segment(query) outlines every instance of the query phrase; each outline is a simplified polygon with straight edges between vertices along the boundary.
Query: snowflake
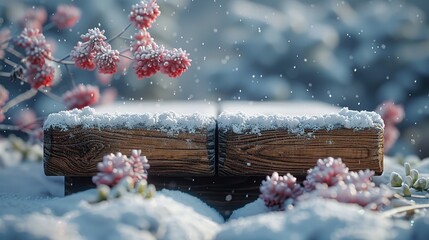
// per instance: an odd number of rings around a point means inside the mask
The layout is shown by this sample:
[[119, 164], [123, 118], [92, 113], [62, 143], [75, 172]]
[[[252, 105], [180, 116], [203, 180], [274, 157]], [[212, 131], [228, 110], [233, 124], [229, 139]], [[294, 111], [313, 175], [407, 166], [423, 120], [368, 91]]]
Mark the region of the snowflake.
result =
[[63, 101], [66, 106], [68, 110], [75, 108], [81, 109], [87, 106], [93, 105], [93, 104], [97, 103], [100, 97], [99, 89], [96, 86], [79, 84], [79, 85], [70, 91], [65, 92], [63, 96]]
[[40, 66], [38, 65], [29, 64], [26, 71], [25, 78], [28, 83], [33, 87], [31, 88], [37, 89], [41, 87], [50, 87], [53, 83], [53, 82], [55, 75], [55, 69], [51, 66], [44, 64]]
[[191, 60], [189, 58], [189, 54], [185, 51], [180, 48], [178, 49], [174, 48], [173, 50], [169, 51], [165, 51], [163, 60], [163, 64], [161, 66], [161, 72], [168, 75], [170, 77], [174, 77], [174, 78], [179, 76], [185, 71], [186, 71], [191, 64]]
[[289, 174], [283, 176], [279, 176], [278, 172], [274, 172], [271, 177], [267, 176], [266, 180], [262, 181], [262, 185], [260, 186], [260, 190], [261, 194], [260, 194], [259, 198], [263, 199], [266, 206], [275, 209], [284, 209], [285, 200], [290, 199], [293, 201], [299, 196], [303, 193], [303, 189], [300, 185], [296, 183], [296, 178]]
[[160, 14], [159, 6], [156, 2], [156, 0], [144, 0], [139, 3], [132, 6], [131, 13], [130, 11], [129, 18], [130, 22], [132, 22], [136, 28], [142, 29], [146, 28], [150, 28], [152, 23], [153, 23]]
[[317, 184], [321, 183], [325, 183], [329, 186], [332, 186], [336, 184], [340, 181], [346, 178], [348, 173], [348, 169], [345, 164], [343, 164], [340, 158], [337, 159], [330, 157], [323, 159], [318, 159], [317, 164], [314, 168], [308, 170], [306, 179], [304, 182], [305, 190], [310, 191], [315, 189]]
[[98, 174], [92, 178], [92, 181], [98, 186], [103, 184], [112, 187], [118, 184], [123, 178], [130, 177], [132, 180], [134, 185], [140, 181], [147, 179], [147, 170], [149, 166], [146, 156], [140, 156], [141, 152], [140, 150], [133, 150], [130, 158], [123, 154], [119, 152], [115, 154], [112, 153], [103, 157], [103, 161], [97, 164]]
[[116, 73], [117, 69], [117, 66], [120, 59], [119, 56], [119, 52], [116, 50], [112, 50], [110, 45], [109, 44], [105, 44], [104, 46], [100, 48], [99, 52], [97, 53], [95, 57], [95, 61], [98, 67], [98, 72], [101, 73], [108, 74], [112, 74]]
[[159, 47], [155, 45], [150, 45], [146, 46], [141, 46], [134, 54], [134, 58], [133, 67], [138, 78], [140, 79], [151, 76], [157, 73], [160, 69], [163, 56], [163, 47]]
[[55, 13], [51, 18], [51, 20], [55, 25], [57, 28], [62, 29], [70, 28], [74, 26], [79, 19], [81, 14], [80, 10], [76, 7], [71, 5], [62, 4], [58, 6], [57, 5], [57, 9]]

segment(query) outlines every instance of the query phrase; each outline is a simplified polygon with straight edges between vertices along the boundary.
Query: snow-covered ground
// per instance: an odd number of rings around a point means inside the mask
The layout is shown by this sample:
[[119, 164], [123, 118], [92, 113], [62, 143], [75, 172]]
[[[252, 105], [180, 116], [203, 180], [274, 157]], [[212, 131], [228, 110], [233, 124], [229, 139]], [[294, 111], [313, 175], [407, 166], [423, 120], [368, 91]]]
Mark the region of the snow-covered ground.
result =
[[[154, 198], [144, 199], [136, 194], [99, 203], [91, 203], [98, 196], [95, 189], [63, 197], [63, 179], [59, 177], [44, 177], [42, 162], [26, 162], [15, 166], [0, 169], [0, 239], [425, 239], [429, 231], [429, 216], [424, 214], [409, 221], [398, 218], [386, 218], [381, 213], [363, 209], [357, 205], [339, 203], [333, 200], [313, 199], [299, 203], [295, 208], [284, 212], [270, 212], [261, 200], [257, 200], [234, 212], [227, 222], [213, 209], [198, 199], [182, 192], [159, 189]], [[403, 172], [403, 168], [398, 159], [385, 157], [385, 173], [380, 177], [376, 177], [375, 181], [387, 183], [391, 171]], [[429, 158], [412, 166], [422, 173], [429, 173]], [[415, 198], [420, 203], [429, 203], [427, 198]]]

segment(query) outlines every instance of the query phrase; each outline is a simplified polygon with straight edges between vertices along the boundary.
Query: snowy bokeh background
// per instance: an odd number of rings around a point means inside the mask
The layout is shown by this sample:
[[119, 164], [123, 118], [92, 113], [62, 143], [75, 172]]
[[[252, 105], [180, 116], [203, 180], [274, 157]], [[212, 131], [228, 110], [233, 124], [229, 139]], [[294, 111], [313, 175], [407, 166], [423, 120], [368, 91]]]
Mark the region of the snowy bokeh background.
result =
[[[429, 5], [425, 0], [406, 1], [388, 0], [379, 1], [297, 0], [278, 1], [214, 0], [210, 1], [186, 0], [158, 0], [162, 14], [149, 31], [158, 43], [171, 47], [181, 47], [189, 52], [193, 61], [191, 68], [178, 79], [171, 79], [159, 74], [149, 79], [137, 80], [131, 69], [115, 75], [113, 81], [102, 88], [115, 87], [118, 92], [118, 101], [173, 100], [203, 100], [213, 102], [229, 100], [245, 100], [260, 101], [310, 99], [358, 110], [372, 110], [383, 101], [391, 100], [405, 107], [406, 117], [401, 126], [401, 138], [390, 154], [418, 154], [421, 158], [429, 156], [429, 149], [424, 147], [429, 138], [429, 97], [429, 26], [427, 16]], [[55, 56], [60, 58], [68, 54], [87, 28], [98, 27], [105, 29], [107, 36], [113, 36], [128, 24], [129, 8], [137, 1], [12, 1], [0, 0], [0, 23], [5, 26], [13, 25], [26, 8], [33, 6], [45, 6], [49, 14], [53, 13], [59, 3], [70, 3], [79, 7], [83, 13], [80, 22], [69, 31], [51, 31], [45, 34], [57, 44]], [[42, 95], [32, 101], [16, 106], [15, 112], [27, 106], [34, 106], [41, 117], [65, 108]], [[94, 84], [97, 80], [95, 72], [87, 72], [72, 68], [73, 74], [78, 82]], [[53, 88], [53, 92], [62, 93], [72, 87], [64, 73], [62, 82]], [[28, 86], [11, 84], [15, 89], [8, 88], [8, 83], [3, 83], [10, 91], [12, 97], [26, 90]], [[112, 45], [118, 49], [127, 49], [125, 41], [115, 41]]]

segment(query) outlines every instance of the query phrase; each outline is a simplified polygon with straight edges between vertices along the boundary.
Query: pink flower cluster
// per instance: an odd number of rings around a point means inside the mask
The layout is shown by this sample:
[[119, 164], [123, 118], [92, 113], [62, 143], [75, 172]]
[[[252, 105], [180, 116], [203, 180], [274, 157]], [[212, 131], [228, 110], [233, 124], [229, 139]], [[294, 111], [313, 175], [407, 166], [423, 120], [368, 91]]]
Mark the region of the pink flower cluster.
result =
[[59, 29], [65, 29], [73, 27], [80, 18], [81, 14], [80, 10], [77, 7], [70, 5], [63, 4], [58, 6], [55, 13], [51, 18], [52, 23]]
[[93, 183], [94, 183], [98, 186], [103, 184], [112, 187], [116, 185], [123, 179], [126, 177], [131, 177], [134, 185], [141, 180], [147, 180], [147, 171], [150, 167], [147, 159], [145, 156], [141, 156], [141, 150], [132, 150], [131, 156], [129, 157], [119, 152], [115, 154], [112, 153], [103, 157], [103, 161], [98, 163], [97, 166], [98, 171], [97, 175], [92, 178]]
[[23, 48], [26, 56], [25, 60], [27, 63], [27, 70], [25, 76], [26, 81], [34, 88], [37, 89], [41, 87], [48, 87], [52, 85], [55, 73], [55, 69], [51, 66], [46, 61], [52, 58], [52, 54], [49, 43], [48, 45], [44, 36], [37, 28], [28, 29], [30, 28], [24, 28], [21, 34], [17, 37], [16, 42], [17, 46]]
[[316, 166], [309, 170], [303, 187], [296, 182], [296, 178], [289, 174], [281, 177], [275, 172], [271, 177], [267, 177], [266, 181], [262, 181], [260, 198], [264, 200], [266, 206], [272, 209], [285, 209], [285, 203], [293, 204], [297, 202], [302, 201], [316, 197], [334, 199], [340, 202], [357, 204], [363, 207], [374, 210], [388, 204], [390, 199], [393, 195], [387, 188], [378, 187], [370, 180], [375, 172], [368, 170], [351, 173], [341, 159], [329, 157], [324, 159], [319, 159]]
[[379, 105], [376, 110], [381, 116], [384, 121], [385, 126], [384, 131], [384, 148], [385, 152], [389, 151], [396, 141], [400, 135], [399, 131], [396, 126], [398, 124], [403, 120], [405, 114], [402, 106], [396, 105], [391, 101], [387, 101]]
[[155, 74], [159, 71], [169, 76], [174, 78], [179, 76], [190, 67], [191, 63], [188, 53], [181, 49], [166, 50], [163, 46], [158, 46], [147, 30], [160, 14], [159, 7], [155, 0], [145, 0], [137, 4], [133, 5], [129, 17], [130, 20], [139, 31], [134, 37], [134, 41], [131, 46], [134, 57], [133, 66], [138, 79], [149, 77]]
[[26, 10], [23, 17], [20, 19], [20, 23], [23, 28], [35, 29], [42, 30], [43, 26], [47, 19], [47, 13], [45, 9], [41, 8], [34, 7]]
[[277, 209], [284, 210], [285, 201], [288, 199], [295, 201], [305, 190], [296, 182], [296, 178], [289, 174], [281, 176], [276, 172], [274, 172], [271, 177], [267, 176], [266, 180], [262, 181], [262, 185], [260, 187], [260, 193], [261, 191], [260, 197], [264, 202], [266, 206], [273, 209]]
[[76, 67], [83, 69], [94, 70], [97, 65], [98, 69], [98, 72], [101, 73], [111, 74], [116, 73], [119, 60], [119, 53], [117, 50], [113, 50], [110, 44], [104, 40], [108, 39], [104, 35], [104, 30], [100, 30], [98, 27], [93, 29], [89, 29], [88, 33], [81, 35], [82, 43], [80, 40], [71, 52], [70, 56], [75, 62]]
[[93, 105], [94, 104], [98, 102], [100, 98], [100, 94], [99, 89], [97, 86], [79, 84], [75, 88], [70, 91], [65, 92], [63, 96], [63, 101], [66, 106], [68, 110], [76, 108], [81, 109], [87, 106]]

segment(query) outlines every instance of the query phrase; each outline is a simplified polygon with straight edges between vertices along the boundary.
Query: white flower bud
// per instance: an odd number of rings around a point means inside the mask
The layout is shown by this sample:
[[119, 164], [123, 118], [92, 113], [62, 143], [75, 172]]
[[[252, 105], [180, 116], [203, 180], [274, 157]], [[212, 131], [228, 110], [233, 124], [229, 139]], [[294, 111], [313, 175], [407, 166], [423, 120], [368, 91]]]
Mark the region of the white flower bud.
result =
[[403, 184], [402, 187], [403, 196], [406, 197], [411, 197], [411, 192], [409, 186], [407, 184]]
[[426, 178], [422, 177], [420, 178], [414, 183], [413, 188], [414, 188], [419, 191], [423, 191], [425, 188], [427, 184], [427, 182]]
[[419, 180], [419, 174], [418, 170], [414, 169], [411, 169], [410, 174], [410, 175], [412, 179], [412, 184], [414, 184], [417, 180], [418, 178]]
[[408, 176], [410, 175], [411, 167], [409, 163], [407, 162], [405, 162], [404, 165], [405, 171], [405, 175]]
[[390, 176], [390, 183], [392, 187], [399, 187], [401, 186], [403, 181], [401, 176], [396, 172], [392, 172]]

